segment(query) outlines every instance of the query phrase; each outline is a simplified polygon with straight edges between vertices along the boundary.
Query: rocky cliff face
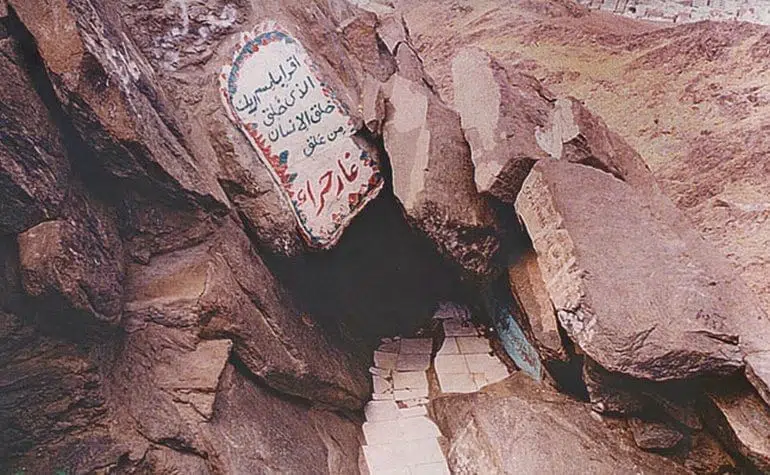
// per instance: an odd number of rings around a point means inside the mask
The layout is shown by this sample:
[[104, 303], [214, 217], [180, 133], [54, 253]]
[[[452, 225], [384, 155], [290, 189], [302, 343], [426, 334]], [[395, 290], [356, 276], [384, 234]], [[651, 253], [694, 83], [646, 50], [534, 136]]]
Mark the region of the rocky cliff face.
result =
[[[532, 347], [541, 381], [527, 381], [523, 373], [478, 394], [432, 400], [430, 413], [441, 429], [449, 467], [459, 473], [477, 472], [644, 471], [715, 473], [766, 469], [770, 338], [768, 279], [764, 270], [763, 135], [766, 29], [760, 26], [704, 24], [668, 29], [592, 12], [566, 0], [539, 2], [382, 3], [318, 0], [253, 2], [0, 0], [0, 282], [0, 471], [15, 473], [358, 473], [363, 408], [370, 395], [370, 356], [380, 337], [411, 332], [430, 318], [440, 300], [468, 303], [483, 323], [500, 321], [481, 309], [505, 308], [514, 332], [500, 335], [500, 352]], [[222, 66], [233, 66], [234, 51], [267, 52], [270, 41], [243, 43], [257, 31], [269, 31], [310, 58], [303, 97], [316, 82], [332, 108], [317, 104], [293, 119], [308, 129], [334, 111], [346, 123], [299, 146], [308, 158], [341, 136], [362, 161], [351, 166], [341, 158], [318, 182], [299, 191], [292, 181], [323, 161], [294, 159], [295, 138], [272, 152], [259, 130], [295, 105], [288, 93], [264, 108], [258, 121], [240, 123], [222, 99]], [[329, 223], [347, 230], [321, 247], [310, 230], [308, 208], [321, 216], [325, 200], [337, 200]], [[301, 68], [298, 59], [243, 101], [249, 108]], [[375, 170], [360, 193], [345, 189], [367, 170]], [[488, 305], [492, 289], [503, 289], [507, 305]]]

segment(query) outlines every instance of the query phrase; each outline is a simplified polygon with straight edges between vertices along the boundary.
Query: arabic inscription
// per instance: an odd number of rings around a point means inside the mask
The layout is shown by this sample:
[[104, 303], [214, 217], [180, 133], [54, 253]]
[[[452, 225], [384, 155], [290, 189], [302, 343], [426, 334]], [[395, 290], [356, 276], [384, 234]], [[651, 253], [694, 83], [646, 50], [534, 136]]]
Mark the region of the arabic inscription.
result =
[[249, 139], [290, 203], [304, 237], [313, 247], [328, 248], [335, 244], [347, 224], [381, 189], [383, 181], [379, 171], [379, 164], [355, 143], [352, 137], [357, 131], [344, 106], [318, 74], [318, 70], [300, 43], [283, 31], [273, 25], [264, 28], [258, 33], [244, 36], [231, 65], [225, 67], [220, 76], [223, 99], [231, 119]]

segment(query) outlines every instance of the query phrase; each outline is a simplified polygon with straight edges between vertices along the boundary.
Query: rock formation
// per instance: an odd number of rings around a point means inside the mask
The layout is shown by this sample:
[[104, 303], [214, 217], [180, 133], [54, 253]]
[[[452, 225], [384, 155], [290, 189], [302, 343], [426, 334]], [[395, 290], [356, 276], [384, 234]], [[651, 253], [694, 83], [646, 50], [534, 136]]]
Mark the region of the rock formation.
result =
[[[589, 11], [571, 0], [466, 2], [359, 0], [174, 1], [0, 0], [0, 315], [0, 473], [367, 473], [377, 473], [403, 454], [399, 467], [460, 473], [638, 472], [701, 473], [770, 472], [767, 426], [770, 403], [770, 280], [767, 271], [766, 141], [768, 29], [758, 25], [705, 23], [668, 28]], [[308, 212], [334, 234], [320, 245], [307, 228]], [[236, 60], [245, 51], [258, 60], [245, 66]]]
[[[479, 393], [463, 396], [453, 396], [437, 399], [431, 403], [441, 430], [451, 438], [448, 461], [455, 473], [535, 473], [541, 471], [552, 473], [578, 472], [583, 473], [599, 473], [617, 471], [649, 471], [653, 473], [689, 473], [685, 469], [659, 456], [637, 451], [621, 437], [614, 437], [608, 434], [608, 428], [592, 416], [589, 408], [558, 393], [540, 387], [521, 374]], [[561, 456], [566, 452], [570, 457]]]

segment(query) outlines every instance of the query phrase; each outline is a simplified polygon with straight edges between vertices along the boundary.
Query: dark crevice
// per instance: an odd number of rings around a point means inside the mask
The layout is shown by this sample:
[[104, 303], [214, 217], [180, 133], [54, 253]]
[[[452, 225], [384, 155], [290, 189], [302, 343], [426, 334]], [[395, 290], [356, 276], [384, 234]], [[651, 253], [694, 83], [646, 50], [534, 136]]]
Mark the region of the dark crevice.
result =
[[442, 300], [465, 302], [473, 291], [460, 277], [456, 269], [441, 256], [430, 241], [411, 228], [407, 223], [403, 209], [393, 193], [392, 182], [392, 170], [380, 137], [363, 130], [357, 135], [379, 151], [381, 170], [385, 183], [379, 195], [354, 219], [333, 249], [308, 253], [295, 257], [263, 255], [266, 264], [286, 288], [304, 305], [303, 309], [329, 331], [368, 346], [377, 342], [380, 337], [412, 334], [432, 316], [436, 303]]

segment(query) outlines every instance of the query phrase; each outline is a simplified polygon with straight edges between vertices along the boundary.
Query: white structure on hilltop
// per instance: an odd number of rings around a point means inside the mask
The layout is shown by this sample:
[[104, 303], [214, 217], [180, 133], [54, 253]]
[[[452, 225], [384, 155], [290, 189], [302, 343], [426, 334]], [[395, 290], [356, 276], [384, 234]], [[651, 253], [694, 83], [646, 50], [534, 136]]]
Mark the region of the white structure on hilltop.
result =
[[593, 9], [598, 9], [624, 15], [633, 18], [681, 23], [693, 22], [705, 20], [720, 21], [742, 21], [770, 25], [770, 0], [577, 0], [577, 2]]

